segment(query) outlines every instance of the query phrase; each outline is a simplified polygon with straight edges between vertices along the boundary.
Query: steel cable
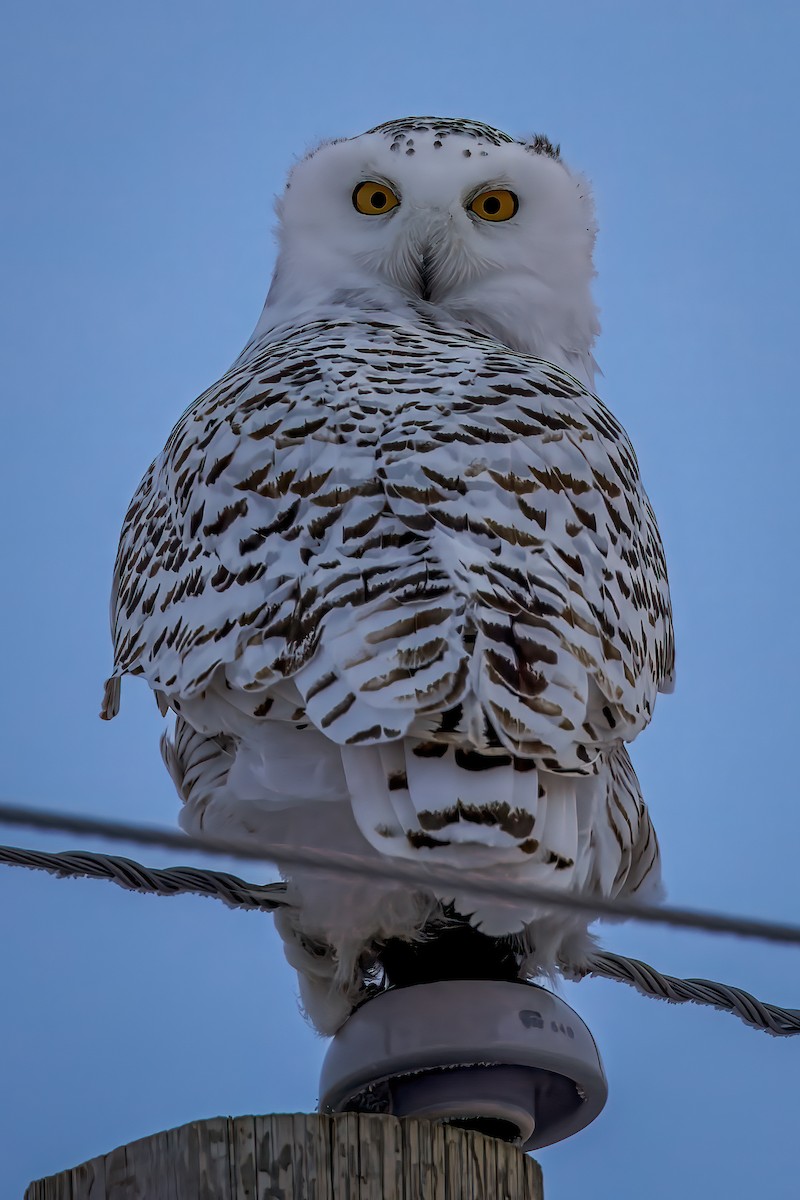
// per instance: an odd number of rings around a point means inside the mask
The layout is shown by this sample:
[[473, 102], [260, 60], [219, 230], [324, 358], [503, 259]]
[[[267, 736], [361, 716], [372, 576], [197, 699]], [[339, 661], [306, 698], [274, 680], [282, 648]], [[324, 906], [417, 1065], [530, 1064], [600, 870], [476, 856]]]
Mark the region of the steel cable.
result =
[[462, 870], [438, 865], [433, 869], [386, 856], [370, 858], [326, 848], [263, 842], [256, 850], [207, 838], [193, 838], [179, 832], [123, 822], [0, 804], [0, 824], [22, 825], [48, 832], [73, 832], [106, 839], [262, 863], [277, 862], [282, 868], [290, 866], [310, 867], [329, 875], [358, 875], [383, 881], [390, 879], [413, 888], [453, 895], [486, 896], [496, 902], [513, 904], [523, 902], [562, 908], [596, 917], [612, 917], [714, 933], [720, 933], [800, 946], [800, 925], [640, 902], [635, 900], [559, 891], [524, 882], [498, 878], [485, 871], [472, 871], [467, 878]]
[[[83, 851], [55, 853], [0, 845], [0, 864], [43, 870], [61, 878], [76, 877], [102, 879], [136, 892], [164, 896], [192, 894], [220, 900], [229, 907], [248, 910], [272, 911], [289, 903], [284, 883], [253, 884], [227, 873], [192, 867], [150, 868], [126, 858]], [[761, 1001], [739, 988], [705, 979], [683, 979], [665, 975], [639, 960], [605, 951], [590, 954], [586, 968], [579, 973], [564, 967], [566, 978], [600, 977], [627, 984], [646, 996], [676, 1003], [692, 1002], [730, 1013], [752, 1027], [779, 1037], [792, 1036], [800, 1032], [800, 1010], [783, 1008]]]

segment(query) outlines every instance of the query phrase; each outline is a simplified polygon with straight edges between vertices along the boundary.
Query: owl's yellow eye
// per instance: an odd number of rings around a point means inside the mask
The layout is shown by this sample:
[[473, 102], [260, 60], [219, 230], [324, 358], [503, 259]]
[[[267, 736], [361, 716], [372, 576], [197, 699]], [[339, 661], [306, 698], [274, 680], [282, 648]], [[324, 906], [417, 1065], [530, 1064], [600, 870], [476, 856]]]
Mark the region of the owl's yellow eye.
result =
[[365, 215], [379, 215], [390, 211], [399, 205], [400, 201], [398, 196], [387, 185], [372, 181], [365, 181], [355, 187], [353, 194], [353, 203], [357, 211]]
[[469, 206], [470, 210], [482, 219], [496, 222], [508, 220], [515, 215], [519, 207], [518, 197], [512, 191], [505, 189], [493, 189], [481, 193], [473, 199]]

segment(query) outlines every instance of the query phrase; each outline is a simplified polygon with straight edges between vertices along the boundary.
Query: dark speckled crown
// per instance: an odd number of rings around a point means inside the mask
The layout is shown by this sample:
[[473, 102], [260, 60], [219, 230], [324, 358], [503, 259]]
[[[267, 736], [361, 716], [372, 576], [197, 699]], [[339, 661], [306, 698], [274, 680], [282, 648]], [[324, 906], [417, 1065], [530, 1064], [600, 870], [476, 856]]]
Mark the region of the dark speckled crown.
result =
[[[392, 148], [399, 149], [401, 144], [413, 139], [413, 133], [433, 133], [435, 138], [434, 146], [450, 135], [464, 135], [482, 140], [496, 147], [517, 141], [506, 133], [480, 122], [465, 118], [445, 118], [430, 116], [416, 116], [397, 119], [383, 123], [367, 131], [368, 134], [381, 133], [392, 143]], [[556, 160], [560, 160], [560, 146], [554, 144], [544, 135], [538, 134], [520, 143], [533, 153], [543, 154]]]

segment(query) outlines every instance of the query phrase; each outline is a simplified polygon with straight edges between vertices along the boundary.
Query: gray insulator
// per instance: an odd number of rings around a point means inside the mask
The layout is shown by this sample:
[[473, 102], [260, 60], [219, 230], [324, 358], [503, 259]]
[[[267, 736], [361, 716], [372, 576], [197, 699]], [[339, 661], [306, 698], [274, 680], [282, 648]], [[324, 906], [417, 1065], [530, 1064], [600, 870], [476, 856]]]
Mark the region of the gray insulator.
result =
[[320, 1112], [369, 1111], [434, 1119], [473, 1128], [520, 1144], [526, 1151], [553, 1144], [583, 1129], [601, 1112], [607, 1097], [607, 1082], [595, 1043], [585, 1023], [563, 1000], [541, 987], [523, 983], [471, 980], [438, 982], [388, 990], [358, 1008], [335, 1035], [324, 1059], [320, 1082]]

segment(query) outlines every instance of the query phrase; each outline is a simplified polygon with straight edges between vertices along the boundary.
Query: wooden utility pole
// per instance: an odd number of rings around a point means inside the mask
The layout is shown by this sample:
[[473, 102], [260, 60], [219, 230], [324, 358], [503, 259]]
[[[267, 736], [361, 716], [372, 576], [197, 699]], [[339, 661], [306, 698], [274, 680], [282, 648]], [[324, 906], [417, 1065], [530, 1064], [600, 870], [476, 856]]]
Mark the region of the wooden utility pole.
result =
[[347, 1113], [331, 1117], [301, 1114], [211, 1118], [142, 1139], [72, 1169], [30, 1184], [24, 1200], [544, 1200], [539, 1164], [512, 1146], [474, 1132], [414, 1119]]

